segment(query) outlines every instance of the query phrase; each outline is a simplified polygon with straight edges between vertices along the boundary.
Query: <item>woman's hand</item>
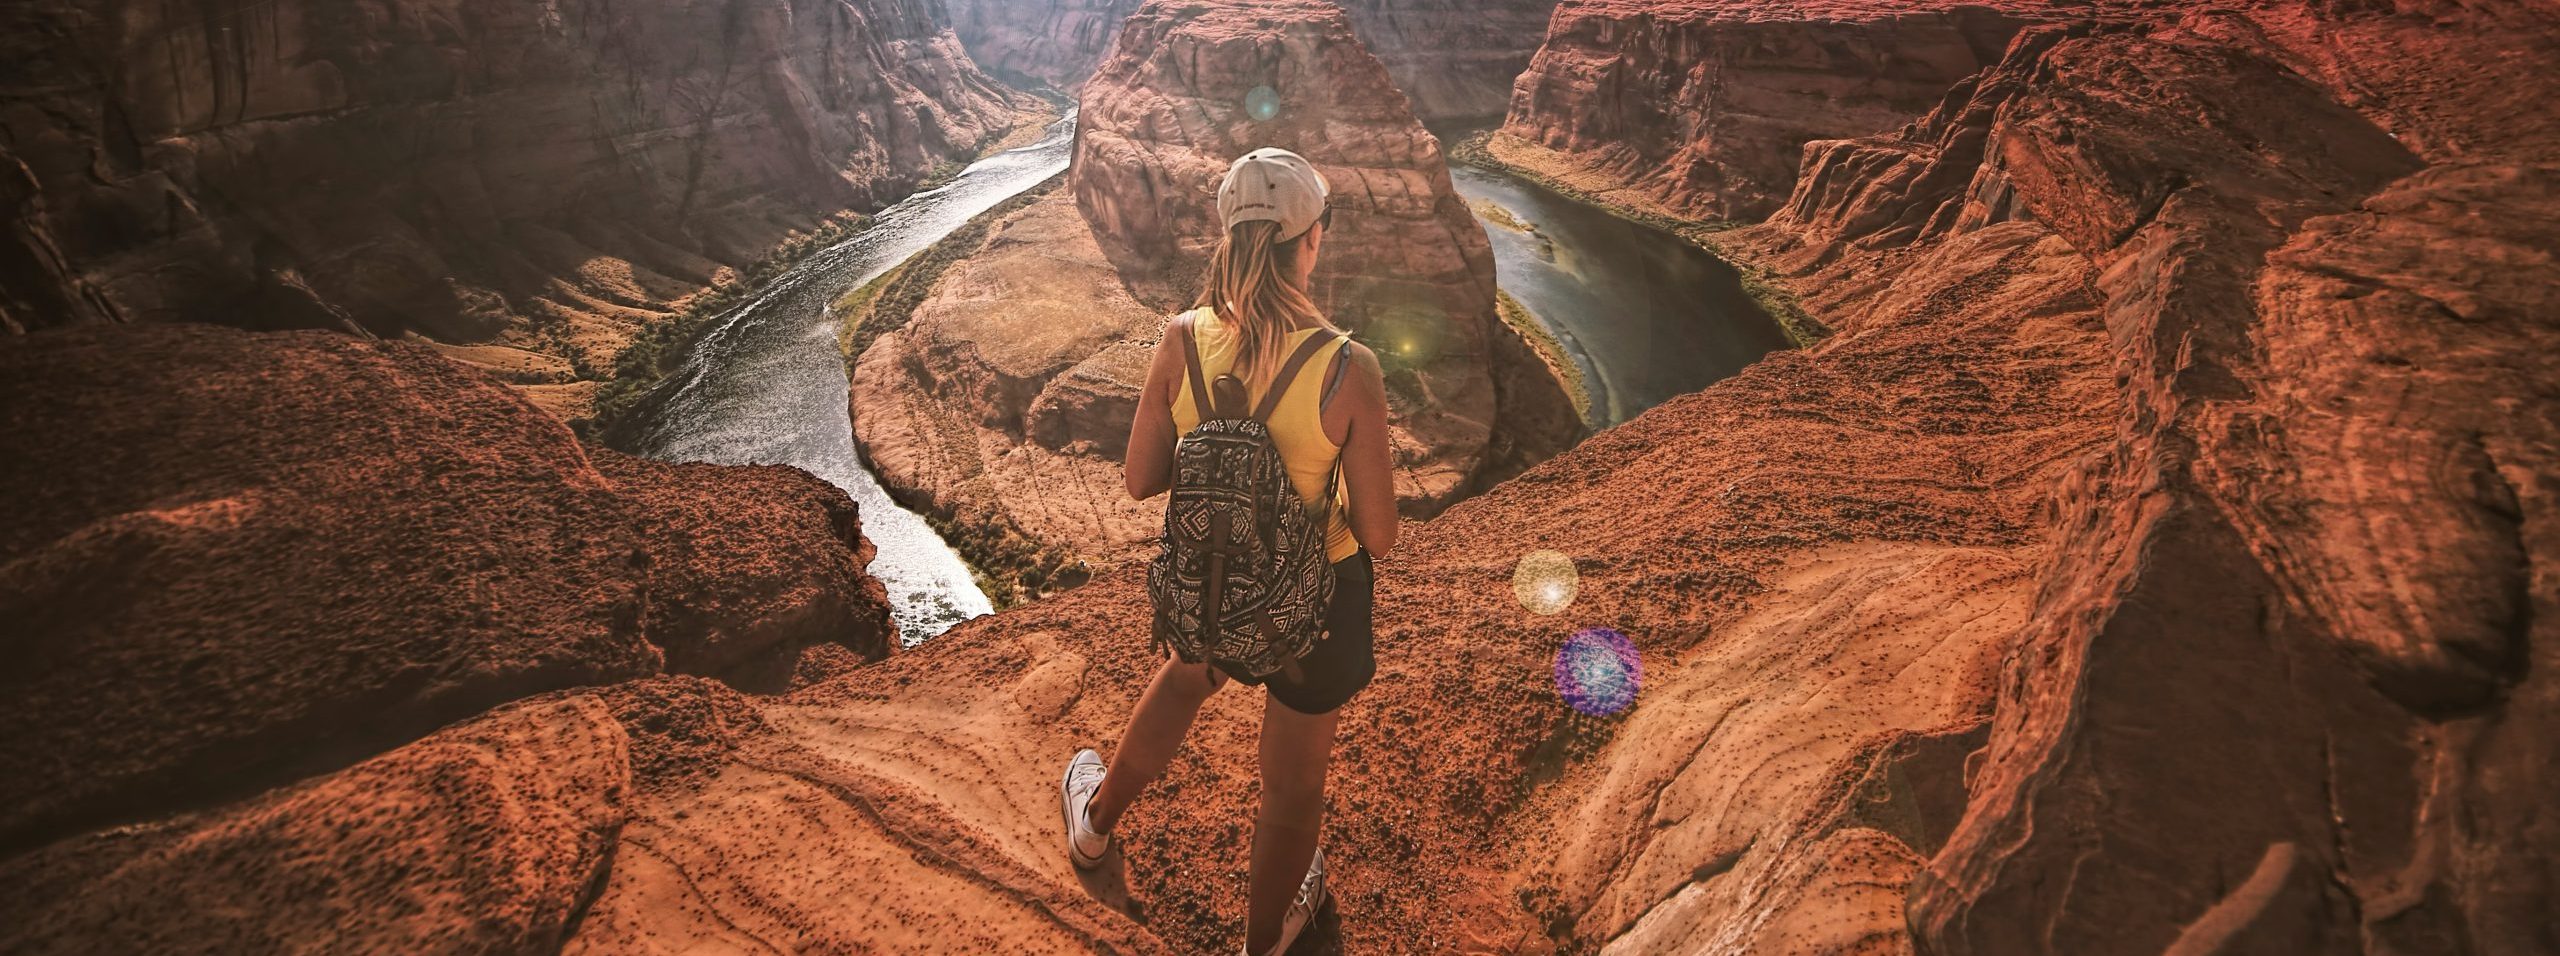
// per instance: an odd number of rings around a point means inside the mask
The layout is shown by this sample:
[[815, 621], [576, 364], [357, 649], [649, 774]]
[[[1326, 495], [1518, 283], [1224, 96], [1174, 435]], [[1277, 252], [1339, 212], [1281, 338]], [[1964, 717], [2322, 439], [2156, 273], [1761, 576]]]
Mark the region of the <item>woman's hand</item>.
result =
[[1178, 337], [1186, 334], [1187, 323], [1170, 321], [1155, 351], [1147, 380], [1137, 406], [1124, 459], [1124, 483], [1133, 500], [1145, 500], [1168, 491], [1173, 479], [1173, 460], [1176, 438], [1170, 406], [1184, 370], [1183, 343]]

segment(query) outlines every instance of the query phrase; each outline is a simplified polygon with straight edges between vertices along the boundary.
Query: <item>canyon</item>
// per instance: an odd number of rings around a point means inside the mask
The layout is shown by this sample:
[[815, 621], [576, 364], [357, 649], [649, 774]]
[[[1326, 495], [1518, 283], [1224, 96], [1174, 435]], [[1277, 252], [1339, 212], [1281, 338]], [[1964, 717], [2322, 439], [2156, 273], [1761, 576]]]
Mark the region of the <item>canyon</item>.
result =
[[6, 17], [6, 99], [0, 99], [0, 202], [11, 224], [0, 244], [0, 324], [13, 332], [66, 323], [194, 321], [258, 328], [329, 328], [382, 337], [421, 336], [575, 414], [640, 330], [662, 322], [707, 285], [729, 280], [794, 234], [837, 231], [1013, 126], [1029, 99], [983, 77], [927, 2], [778, 0], [580, 5], [403, 1], [355, 12], [300, 0], [225, 0], [184, 11], [145, 3], [17, 5]]
[[[1341, 4], [1366, 47], [1377, 57], [1409, 101], [1413, 112], [1426, 122], [1494, 119], [1508, 110], [1512, 85], [1544, 38], [1556, 0], [1497, 0], [1493, 2], [1457, 2], [1453, 0], [1351, 0]], [[1077, 93], [1107, 59], [1125, 20], [1141, 6], [1141, 0], [950, 0], [955, 32], [977, 63], [993, 71]]]
[[[2560, 12], [2541, 2], [1934, 7], [1902, 1], [1568, 0], [1486, 151], [1496, 160], [1702, 240], [1788, 294], [1831, 333], [1444, 501], [1379, 563], [1377, 680], [1343, 710], [1325, 835], [1335, 898], [1311, 946], [1359, 952], [2544, 953], [2560, 935], [2551, 806], [2560, 668], [2560, 256]], [[1259, 695], [1219, 694], [1097, 874], [1070, 870], [1056, 835], [1055, 772], [1075, 746], [1108, 746], [1153, 672], [1142, 574], [1128, 564], [896, 653], [852, 504], [794, 469], [651, 463], [587, 445], [520, 394], [424, 345], [174, 324], [56, 323], [10, 299], [15, 332], [0, 347], [0, 468], [21, 503], [0, 526], [0, 594], [20, 657], [0, 760], [17, 792], [1, 830], [0, 950], [234, 949], [1230, 952], [1241, 933]], [[854, 358], [857, 427], [883, 472], [927, 485], [970, 469], [1056, 487], [1103, 479], [1129, 366], [1192, 262], [1205, 195], [1252, 86], [1284, 92], [1278, 132], [1325, 136], [1354, 251], [1324, 277], [1329, 296], [1414, 297], [1459, 320], [1412, 374], [1500, 421], [1500, 341], [1438, 150], [1387, 81], [1337, 8], [1304, 0], [1150, 0], [1083, 91], [1085, 140], [1065, 181], [991, 212], [918, 287], [875, 290], [905, 305]], [[1634, 639], [1643, 683], [1623, 714], [1580, 714], [1555, 689], [1558, 647], [1593, 626]], [[1514, 598], [1513, 572], [1532, 551], [1565, 552], [1580, 575], [1570, 607], [1545, 616]], [[1492, 439], [1413, 448], [1415, 500], [1465, 486]], [[1129, 534], [1145, 513], [1053, 507], [1018, 519], [1061, 535]]]

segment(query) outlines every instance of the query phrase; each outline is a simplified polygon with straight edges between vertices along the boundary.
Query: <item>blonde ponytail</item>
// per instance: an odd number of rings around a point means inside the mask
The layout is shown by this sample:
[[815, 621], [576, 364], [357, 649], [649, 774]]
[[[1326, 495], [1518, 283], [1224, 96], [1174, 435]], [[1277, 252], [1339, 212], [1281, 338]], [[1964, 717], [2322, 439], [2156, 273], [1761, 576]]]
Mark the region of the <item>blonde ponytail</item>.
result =
[[1334, 330], [1307, 294], [1291, 278], [1303, 247], [1295, 238], [1285, 242], [1275, 241], [1280, 227], [1276, 222], [1257, 220], [1238, 223], [1230, 229], [1211, 256], [1196, 307], [1211, 307], [1237, 338], [1236, 366], [1242, 378], [1265, 385], [1285, 355], [1289, 334], [1304, 327]]

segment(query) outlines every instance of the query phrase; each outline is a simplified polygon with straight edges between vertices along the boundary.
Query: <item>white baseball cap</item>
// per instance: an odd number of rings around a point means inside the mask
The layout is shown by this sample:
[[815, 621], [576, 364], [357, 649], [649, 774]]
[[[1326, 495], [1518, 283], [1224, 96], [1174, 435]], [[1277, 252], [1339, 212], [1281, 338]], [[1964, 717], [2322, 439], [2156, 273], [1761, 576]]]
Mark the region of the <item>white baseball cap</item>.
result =
[[1223, 228], [1231, 229], [1240, 222], [1272, 220], [1280, 225], [1279, 240], [1286, 241], [1304, 234], [1324, 212], [1330, 189], [1323, 178], [1305, 158], [1289, 150], [1265, 147], [1248, 152], [1233, 163], [1220, 184], [1216, 200]]

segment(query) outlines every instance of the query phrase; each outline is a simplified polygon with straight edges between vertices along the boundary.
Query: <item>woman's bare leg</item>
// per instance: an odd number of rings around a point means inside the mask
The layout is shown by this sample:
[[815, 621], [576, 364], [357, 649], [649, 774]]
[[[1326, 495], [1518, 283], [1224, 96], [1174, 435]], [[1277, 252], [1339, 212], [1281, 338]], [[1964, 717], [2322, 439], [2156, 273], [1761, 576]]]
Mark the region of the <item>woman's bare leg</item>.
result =
[[1179, 748], [1200, 707], [1226, 681], [1207, 664], [1189, 664], [1169, 657], [1141, 698], [1113, 754], [1104, 779], [1086, 813], [1094, 830], [1107, 834], [1141, 791], [1158, 777]]
[[1257, 816], [1250, 863], [1247, 944], [1248, 952], [1262, 955], [1278, 941], [1284, 916], [1295, 896], [1318, 848], [1324, 807], [1324, 787], [1337, 727], [1337, 713], [1310, 716], [1293, 710], [1274, 699], [1267, 699], [1260, 738], [1261, 804]]

